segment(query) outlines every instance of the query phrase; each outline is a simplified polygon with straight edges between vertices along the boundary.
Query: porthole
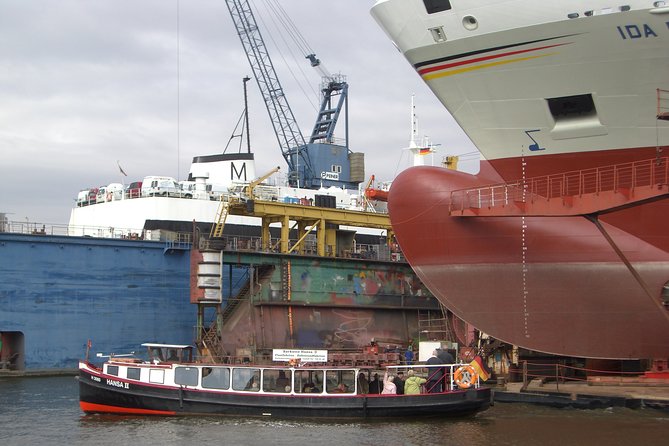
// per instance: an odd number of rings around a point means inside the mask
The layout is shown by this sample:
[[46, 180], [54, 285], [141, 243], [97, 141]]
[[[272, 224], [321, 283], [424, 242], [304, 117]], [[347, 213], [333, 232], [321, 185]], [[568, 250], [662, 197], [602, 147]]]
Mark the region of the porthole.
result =
[[472, 16], [468, 15], [463, 18], [463, 26], [468, 30], [472, 31], [477, 29], [478, 27], [478, 22], [476, 18]]

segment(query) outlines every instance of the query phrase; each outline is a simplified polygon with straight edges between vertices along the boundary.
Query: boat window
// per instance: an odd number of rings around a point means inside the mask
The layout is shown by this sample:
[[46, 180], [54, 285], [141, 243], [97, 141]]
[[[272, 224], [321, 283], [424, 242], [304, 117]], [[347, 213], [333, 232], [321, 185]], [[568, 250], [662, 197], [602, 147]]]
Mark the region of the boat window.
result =
[[139, 368], [130, 367], [128, 368], [127, 369], [127, 375], [126, 375], [128, 379], [139, 380], [140, 380], [141, 369]]
[[451, 4], [450, 0], [423, 0], [425, 6], [428, 13], [429, 14], [445, 11], [451, 9]]
[[149, 382], [152, 383], [163, 384], [164, 382], [164, 370], [152, 369], [150, 369], [149, 374]]
[[260, 381], [260, 370], [255, 368], [233, 368], [232, 383], [233, 390], [244, 391], [252, 391], [256, 392], [260, 389], [259, 385]]
[[294, 387], [296, 392], [307, 393], [322, 393], [324, 380], [324, 375], [322, 370], [296, 370], [294, 377]]
[[198, 369], [195, 367], [175, 367], [175, 383], [179, 385], [192, 386], [197, 386], [198, 382]]
[[119, 367], [117, 366], [108, 365], [107, 368], [107, 374], [115, 376], [118, 376], [119, 371]]
[[291, 390], [291, 371], [288, 369], [283, 370], [275, 369], [267, 369], [263, 371], [263, 391], [270, 392], [276, 392], [289, 393]]
[[150, 360], [152, 361], [156, 361], [160, 362], [164, 361], [164, 355], [162, 349], [158, 347], [150, 347], [149, 350]]
[[230, 369], [227, 367], [202, 367], [202, 387], [206, 388], [226, 390], [230, 388]]
[[354, 393], [355, 389], [355, 371], [351, 370], [328, 370], [326, 376], [326, 393]]
[[170, 348], [168, 351], [167, 361], [172, 362], [177, 362], [181, 361], [180, 354], [179, 356], [180, 351], [178, 349], [174, 348]]
[[665, 308], [669, 309], [669, 282], [667, 282], [663, 287], [661, 296], [663, 304]]

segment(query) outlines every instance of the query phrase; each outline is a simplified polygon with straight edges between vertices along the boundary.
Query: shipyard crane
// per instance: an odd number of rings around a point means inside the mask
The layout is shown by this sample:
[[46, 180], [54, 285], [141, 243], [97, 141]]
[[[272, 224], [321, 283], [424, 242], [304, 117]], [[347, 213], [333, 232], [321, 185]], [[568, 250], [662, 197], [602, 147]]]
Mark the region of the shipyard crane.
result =
[[[364, 179], [364, 154], [350, 152], [348, 145], [348, 122], [346, 122], [346, 136], [344, 145], [334, 143], [334, 130], [343, 108], [348, 121], [347, 104], [348, 85], [343, 76], [324, 74], [324, 82], [321, 91], [323, 96], [318, 116], [308, 143], [302, 134], [282, 87], [248, 0], [226, 0], [227, 6], [269, 114], [272, 125], [284, 158], [288, 165], [288, 179], [291, 186], [310, 188], [333, 186], [356, 188]], [[306, 56], [314, 66], [326, 73], [314, 53]]]

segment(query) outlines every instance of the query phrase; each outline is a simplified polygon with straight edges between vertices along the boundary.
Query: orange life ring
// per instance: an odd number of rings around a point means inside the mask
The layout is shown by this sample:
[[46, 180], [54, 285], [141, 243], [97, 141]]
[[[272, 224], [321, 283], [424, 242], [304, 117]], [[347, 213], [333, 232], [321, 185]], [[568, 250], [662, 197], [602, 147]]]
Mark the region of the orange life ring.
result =
[[478, 379], [478, 375], [475, 369], [470, 365], [465, 365], [460, 367], [455, 371], [454, 376], [454, 381], [460, 389], [465, 389], [469, 388], [476, 383]]

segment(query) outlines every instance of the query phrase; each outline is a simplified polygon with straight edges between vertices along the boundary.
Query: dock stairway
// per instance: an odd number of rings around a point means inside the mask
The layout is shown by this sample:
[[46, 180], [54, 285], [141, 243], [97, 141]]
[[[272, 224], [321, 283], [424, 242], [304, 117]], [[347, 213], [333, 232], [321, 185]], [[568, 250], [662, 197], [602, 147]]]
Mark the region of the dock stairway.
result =
[[221, 337], [217, 328], [218, 325], [215, 319], [214, 321], [208, 329], [204, 329], [199, 340], [197, 341], [198, 350], [205, 360], [217, 363], [223, 363], [228, 355], [222, 344]]
[[248, 274], [244, 283], [235, 296], [228, 299], [227, 304], [220, 312], [217, 312], [217, 316], [212, 322], [207, 329], [204, 329], [198, 343], [201, 351], [207, 351], [210, 360], [217, 362], [221, 362], [223, 358], [228, 356], [222, 345], [221, 340], [222, 329], [230, 320], [242, 302], [248, 302], [250, 298], [251, 284], [251, 279], [258, 283], [270, 279], [275, 267], [272, 265], [259, 265], [255, 276]]
[[526, 179], [511, 183], [495, 184], [469, 189], [455, 190], [451, 192], [450, 215], [464, 217], [489, 216], [567, 216], [588, 215], [619, 208], [630, 206], [669, 195], [669, 157], [657, 157], [652, 159]]
[[250, 299], [251, 284], [251, 280], [255, 280], [256, 284], [265, 281], [270, 278], [274, 270], [274, 265], [260, 265], [256, 267], [256, 272], [255, 277], [249, 277], [242, 286], [237, 294], [232, 298], [228, 299], [227, 304], [222, 312], [222, 324], [224, 325], [229, 321], [236, 310], [242, 302], [246, 302]]

